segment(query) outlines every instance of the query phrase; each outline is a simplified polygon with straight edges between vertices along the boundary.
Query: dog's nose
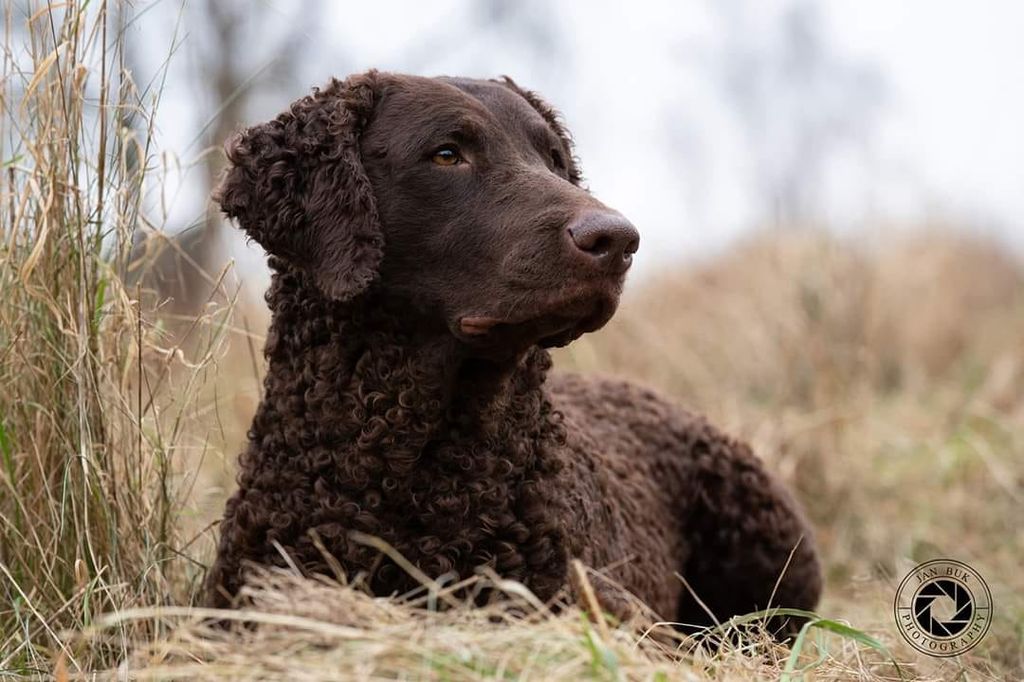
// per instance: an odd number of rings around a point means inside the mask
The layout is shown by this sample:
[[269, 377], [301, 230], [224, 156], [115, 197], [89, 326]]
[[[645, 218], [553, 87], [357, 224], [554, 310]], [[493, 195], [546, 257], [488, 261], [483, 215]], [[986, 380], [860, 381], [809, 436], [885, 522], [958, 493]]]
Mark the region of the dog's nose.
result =
[[630, 266], [633, 254], [637, 251], [639, 244], [639, 233], [629, 221], [619, 214], [611, 212], [590, 212], [579, 218], [570, 225], [567, 230], [574, 246], [594, 264], [603, 269], [615, 272], [623, 272]]

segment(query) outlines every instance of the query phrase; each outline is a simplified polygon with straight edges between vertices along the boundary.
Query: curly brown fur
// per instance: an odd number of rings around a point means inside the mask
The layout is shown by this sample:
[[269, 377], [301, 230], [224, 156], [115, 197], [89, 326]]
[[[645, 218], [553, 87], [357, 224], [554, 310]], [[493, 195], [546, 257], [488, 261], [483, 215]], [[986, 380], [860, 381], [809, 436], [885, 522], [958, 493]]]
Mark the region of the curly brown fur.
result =
[[[271, 253], [274, 281], [267, 298], [274, 317], [265, 350], [269, 363], [264, 395], [240, 462], [239, 489], [227, 504], [217, 559], [207, 580], [210, 604], [229, 605], [239, 590], [248, 562], [283, 565], [289, 560], [309, 573], [331, 573], [325, 549], [351, 578], [361, 573], [377, 594], [404, 593], [417, 582], [371, 547], [352, 541], [352, 530], [381, 537], [428, 576], [466, 577], [483, 564], [549, 598], [569, 583], [568, 564], [574, 557], [600, 570], [667, 618], [700, 625], [710, 620], [674, 574], [680, 573], [719, 620], [771, 605], [813, 608], [820, 592], [820, 570], [809, 529], [794, 503], [747, 448], [655, 394], [624, 382], [552, 374], [547, 350], [602, 326], [613, 313], [637, 238], [630, 223], [582, 190], [569, 136], [550, 107], [512, 82], [430, 79], [370, 72], [315, 92], [274, 121], [251, 129], [228, 144], [230, 170], [218, 195], [223, 209]], [[607, 609], [626, 616], [624, 602], [610, 588], [600, 593]]]

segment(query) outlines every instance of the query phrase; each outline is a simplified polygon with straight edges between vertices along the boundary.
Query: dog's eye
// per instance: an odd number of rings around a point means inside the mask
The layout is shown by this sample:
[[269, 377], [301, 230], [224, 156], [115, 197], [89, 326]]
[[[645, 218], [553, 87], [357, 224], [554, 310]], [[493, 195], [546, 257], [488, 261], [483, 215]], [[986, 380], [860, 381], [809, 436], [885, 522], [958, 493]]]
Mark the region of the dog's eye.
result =
[[431, 159], [433, 163], [443, 166], [454, 166], [464, 161], [455, 146], [447, 145], [435, 151]]
[[555, 168], [559, 170], [563, 170], [566, 168], [562, 154], [557, 148], [552, 148], [551, 153], [552, 162]]

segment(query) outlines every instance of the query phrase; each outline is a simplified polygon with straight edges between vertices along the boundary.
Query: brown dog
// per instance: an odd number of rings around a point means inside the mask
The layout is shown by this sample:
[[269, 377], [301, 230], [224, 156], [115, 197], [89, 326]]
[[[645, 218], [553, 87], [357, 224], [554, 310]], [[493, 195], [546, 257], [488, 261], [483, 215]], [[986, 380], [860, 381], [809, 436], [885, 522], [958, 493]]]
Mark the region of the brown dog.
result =
[[[207, 581], [211, 603], [226, 606], [241, 585], [245, 563], [282, 564], [281, 549], [306, 571], [330, 573], [320, 543], [352, 577], [362, 572], [377, 594], [402, 593], [417, 586], [411, 576], [350, 536], [351, 530], [379, 536], [430, 577], [466, 577], [483, 564], [549, 598], [567, 584], [570, 558], [601, 569], [665, 617], [696, 625], [710, 621], [674, 574], [680, 572], [718, 619], [772, 605], [813, 608], [820, 592], [820, 570], [808, 527], [788, 494], [768, 475], [749, 449], [647, 390], [621, 382], [555, 375], [548, 381], [549, 347], [563, 345], [604, 325], [613, 313], [639, 237], [631, 223], [584, 191], [567, 133], [550, 107], [509, 80], [432, 79], [372, 72], [329, 84], [270, 122], [245, 131], [226, 145], [231, 167], [217, 195], [224, 211], [269, 252], [275, 280], [267, 297], [274, 317], [266, 347], [269, 364], [264, 396], [240, 462], [239, 489], [227, 504], [218, 556]], [[605, 607], [622, 615], [622, 602], [606, 591]]]

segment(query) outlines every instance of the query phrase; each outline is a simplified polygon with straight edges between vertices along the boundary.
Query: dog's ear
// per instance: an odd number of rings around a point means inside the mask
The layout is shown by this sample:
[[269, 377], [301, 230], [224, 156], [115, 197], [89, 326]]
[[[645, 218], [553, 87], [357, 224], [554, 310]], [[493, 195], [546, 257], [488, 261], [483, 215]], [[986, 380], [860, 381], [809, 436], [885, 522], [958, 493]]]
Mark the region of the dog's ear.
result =
[[525, 99], [543, 118], [560, 139], [565, 149], [568, 178], [576, 186], [581, 186], [583, 178], [579, 160], [574, 151], [574, 143], [571, 135], [565, 126], [561, 114], [534, 92], [521, 87], [508, 76], [503, 76], [497, 81]]
[[226, 142], [225, 151], [230, 165], [214, 197], [226, 215], [237, 220], [243, 231], [269, 253], [307, 271], [325, 295], [336, 300], [348, 301], [364, 291], [376, 278], [383, 253], [383, 238], [372, 188], [363, 168], [358, 141], [379, 99], [379, 75], [374, 71], [341, 81], [333, 80], [323, 89], [301, 99], [273, 121], [247, 129]]

